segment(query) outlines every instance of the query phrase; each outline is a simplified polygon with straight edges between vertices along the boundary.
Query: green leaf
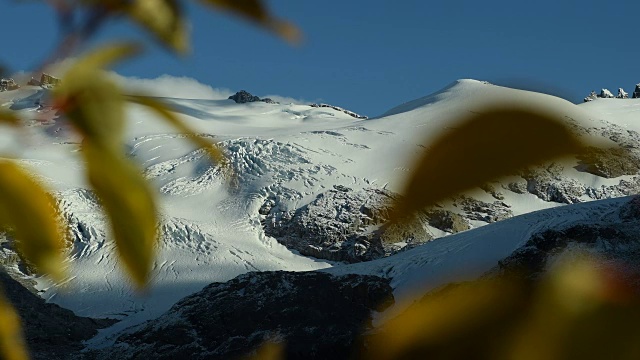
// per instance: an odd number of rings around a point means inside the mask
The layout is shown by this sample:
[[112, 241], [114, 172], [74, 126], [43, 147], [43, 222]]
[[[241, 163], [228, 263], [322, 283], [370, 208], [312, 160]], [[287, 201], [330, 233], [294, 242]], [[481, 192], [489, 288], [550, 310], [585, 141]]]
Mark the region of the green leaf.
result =
[[434, 141], [413, 168], [412, 173], [404, 188], [404, 197], [395, 206], [391, 221], [399, 221], [424, 208], [432, 206], [445, 199], [503, 176], [507, 176], [527, 167], [556, 157], [580, 152], [583, 146], [563, 124], [560, 115], [536, 110], [517, 108], [496, 108], [487, 110], [480, 114], [474, 115], [458, 124], [454, 129], [442, 135]]
[[147, 284], [153, 261], [155, 257], [155, 248], [157, 241], [157, 229], [158, 219], [156, 203], [148, 184], [137, 167], [131, 161], [112, 149], [101, 147], [100, 144], [85, 140], [82, 147], [82, 151], [87, 163], [88, 179], [100, 200], [110, 222], [118, 254], [126, 270], [132, 278], [137, 286], [143, 287]]
[[5, 299], [4, 294], [0, 293], [0, 358], [8, 360], [27, 360], [29, 357], [27, 353], [25, 341], [24, 340], [19, 317], [9, 302]]
[[206, 5], [212, 6], [220, 10], [227, 11], [250, 20], [265, 28], [270, 30], [292, 43], [298, 43], [301, 39], [301, 34], [297, 27], [285, 21], [273, 17], [260, 0], [200, 0], [200, 2]]
[[179, 118], [175, 114], [167, 104], [153, 98], [145, 96], [129, 96], [128, 100], [134, 103], [148, 107], [153, 110], [175, 128], [182, 133], [187, 135], [194, 145], [203, 149], [207, 152], [212, 161], [223, 166], [226, 166], [226, 159], [223, 153], [217, 145], [196, 134], [196, 132], [187, 125]]
[[63, 265], [65, 244], [64, 228], [57, 219], [55, 201], [33, 177], [13, 162], [6, 160], [0, 160], [0, 222], [4, 225], [10, 227], [15, 235], [17, 248], [24, 258], [35, 266], [38, 272], [49, 274], [56, 280], [62, 280], [64, 276], [64, 269]]

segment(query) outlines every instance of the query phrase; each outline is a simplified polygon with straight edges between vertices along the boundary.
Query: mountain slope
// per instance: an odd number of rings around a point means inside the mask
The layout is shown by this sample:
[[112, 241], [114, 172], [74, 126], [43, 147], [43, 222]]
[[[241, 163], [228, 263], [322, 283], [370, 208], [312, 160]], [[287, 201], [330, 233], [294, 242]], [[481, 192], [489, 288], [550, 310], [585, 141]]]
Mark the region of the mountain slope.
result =
[[[578, 106], [552, 96], [505, 88], [473, 80], [461, 80], [432, 96], [394, 108], [381, 117], [367, 120], [357, 119], [333, 108], [260, 103], [236, 104], [232, 100], [166, 99], [184, 119], [201, 133], [221, 141], [233, 165], [237, 180], [230, 189], [217, 168], [199, 151], [141, 107], [132, 106], [128, 109], [127, 150], [158, 190], [162, 213], [162, 239], [150, 289], [146, 294], [136, 293], [120, 270], [99, 206], [83, 179], [82, 165], [76, 155], [77, 145], [63, 121], [25, 99], [34, 93], [16, 93], [1, 101], [9, 107], [16, 104], [35, 124], [26, 131], [28, 142], [21, 142], [10, 130], [0, 137], [0, 148], [16, 156], [56, 190], [66, 217], [70, 220], [75, 241], [69, 263], [71, 275], [66, 290], [39, 279], [43, 298], [88, 317], [116, 317], [123, 320], [89, 342], [94, 347], [108, 346], [120, 330], [159, 316], [180, 298], [197, 291], [212, 282], [228, 280], [246, 272], [276, 270], [303, 271], [331, 267], [335, 273], [373, 273], [393, 278], [392, 283], [398, 293], [409, 291], [414, 285], [435, 286], [460, 278], [453, 274], [475, 276], [521, 247], [534, 232], [562, 224], [561, 216], [575, 216], [561, 210], [530, 218], [500, 222], [502, 236], [488, 247], [485, 240], [499, 226], [483, 226], [490, 222], [564, 204], [630, 195], [640, 188], [637, 170], [607, 178], [584, 171], [576, 158], [571, 164], [549, 164], [532, 172], [519, 174], [479, 188], [460, 198], [442, 204], [442, 209], [462, 217], [472, 230], [447, 239], [440, 239], [376, 262], [343, 266], [332, 261], [305, 257], [265, 233], [263, 222], [273, 213], [277, 221], [299, 214], [311, 203], [341, 186], [366, 193], [370, 189], [398, 193], [413, 161], [439, 133], [455, 125], [459, 118], [505, 101], [559, 112], [578, 133], [607, 145], [635, 146], [640, 138], [632, 123], [637, 100], [601, 100]], [[435, 239], [454, 231], [427, 218], [421, 229]], [[336, 242], [308, 244], [322, 248], [363, 245]], [[320, 232], [333, 228], [336, 223], [315, 217]], [[340, 203], [328, 202], [326, 219], [338, 213]], [[372, 223], [362, 227], [365, 238], [379, 229], [379, 223]], [[406, 237], [392, 244], [399, 250], [408, 244]], [[348, 219], [356, 209], [342, 212]]]

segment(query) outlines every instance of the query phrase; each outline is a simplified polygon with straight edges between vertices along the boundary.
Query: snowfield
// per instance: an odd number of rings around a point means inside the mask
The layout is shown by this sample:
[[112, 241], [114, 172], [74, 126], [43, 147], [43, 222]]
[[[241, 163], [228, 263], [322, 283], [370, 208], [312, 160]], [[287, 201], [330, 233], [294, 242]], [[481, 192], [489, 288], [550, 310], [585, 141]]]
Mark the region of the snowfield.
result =
[[[222, 143], [229, 156], [238, 180], [230, 187], [201, 151], [193, 148], [185, 139], [141, 107], [130, 105], [126, 149], [157, 190], [162, 212], [161, 239], [150, 287], [143, 293], [135, 290], [120, 269], [98, 204], [84, 180], [82, 165], [77, 155], [77, 140], [72, 137], [63, 121], [57, 120], [46, 106], [38, 111], [33, 99], [47, 96], [33, 87], [0, 94], [0, 105], [25, 113], [33, 125], [23, 132], [9, 129], [0, 133], [0, 149], [30, 168], [57, 193], [76, 240], [68, 263], [70, 278], [60, 287], [39, 278], [41, 296], [82, 316], [119, 318], [123, 320], [102, 332], [88, 344], [97, 348], [110, 345], [116, 332], [159, 316], [178, 300], [213, 282], [224, 282], [246, 272], [273, 270], [305, 271], [322, 269], [335, 274], [358, 273], [390, 277], [398, 298], [412, 299], [410, 294], [431, 289], [449, 282], [477, 278], [524, 244], [533, 233], [574, 221], [589, 221], [590, 211], [602, 212], [624, 200], [609, 200], [539, 212], [563, 205], [526, 191], [520, 193], [509, 190], [508, 183], [525, 181], [517, 175], [494, 184], [515, 217], [489, 225], [479, 220], [471, 221], [472, 230], [441, 238], [396, 255], [370, 262], [346, 265], [298, 255], [264, 233], [258, 211], [267, 198], [275, 198], [281, 208], [296, 210], [338, 184], [354, 189], [379, 188], [400, 192], [405, 177], [411, 172], [412, 162], [439, 133], [456, 125], [457, 119], [499, 103], [506, 102], [556, 111], [577, 129], [603, 147], [640, 139], [640, 99], [600, 99], [578, 106], [552, 96], [501, 87], [474, 80], [459, 80], [437, 93], [393, 108], [380, 117], [362, 120], [328, 107], [315, 108], [307, 105], [254, 103], [236, 104], [232, 100], [210, 99], [166, 98], [190, 126]], [[571, 203], [629, 195], [632, 190], [619, 189], [620, 182], [636, 183], [634, 173], [609, 179], [575, 169], [576, 161], [558, 170], [576, 194]], [[468, 195], [488, 204], [497, 201], [494, 196], [478, 188]], [[444, 204], [447, 209], [460, 212], [454, 205]], [[436, 229], [429, 228], [436, 235], [448, 235]]]

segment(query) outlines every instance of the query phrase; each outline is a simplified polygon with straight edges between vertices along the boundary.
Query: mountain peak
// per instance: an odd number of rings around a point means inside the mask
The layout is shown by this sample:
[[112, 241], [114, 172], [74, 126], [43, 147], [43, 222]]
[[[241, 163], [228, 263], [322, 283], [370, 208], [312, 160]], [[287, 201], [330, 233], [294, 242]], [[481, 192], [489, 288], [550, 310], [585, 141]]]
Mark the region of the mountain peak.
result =
[[228, 99], [233, 100], [237, 103], [260, 102], [262, 102], [276, 104], [278, 103], [272, 100], [273, 99], [267, 98], [262, 99], [259, 97], [254, 95], [244, 90], [240, 90], [242, 91], [237, 92], [233, 95], [229, 96]]
[[446, 98], [448, 94], [459, 92], [463, 90], [480, 86], [491, 85], [490, 82], [471, 79], [458, 79], [436, 92], [421, 98], [406, 102], [389, 110], [382, 115], [382, 117], [394, 115], [413, 110], [436, 102]]

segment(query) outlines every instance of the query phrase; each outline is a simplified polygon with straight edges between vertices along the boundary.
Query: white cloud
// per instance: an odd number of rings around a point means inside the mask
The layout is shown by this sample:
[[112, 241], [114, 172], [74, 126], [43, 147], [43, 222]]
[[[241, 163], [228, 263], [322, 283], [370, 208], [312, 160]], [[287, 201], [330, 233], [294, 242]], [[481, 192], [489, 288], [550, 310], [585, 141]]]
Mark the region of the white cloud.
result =
[[112, 72], [111, 76], [124, 88], [126, 93], [142, 93], [153, 96], [192, 99], [209, 99], [213, 100], [226, 99], [234, 93], [230, 90], [225, 88], [214, 88], [208, 85], [201, 83], [194, 79], [186, 77], [179, 77], [168, 75], [163, 75], [154, 79], [147, 79], [132, 77], [125, 77]]
[[[165, 74], [153, 79], [123, 76], [112, 71], [108, 72], [111, 78], [123, 87], [125, 94], [141, 93], [152, 96], [188, 99], [201, 99], [218, 100], [227, 99], [236, 92], [226, 88], [217, 88], [201, 83], [195, 79], [187, 77], [174, 76]], [[43, 71], [60, 78], [77, 59], [75, 58], [69, 58], [49, 65]], [[260, 95], [261, 98], [269, 98], [282, 104], [301, 104], [306, 105], [314, 103], [322, 103], [322, 99], [309, 100], [272, 94], [270, 95]], [[18, 71], [11, 76], [19, 83], [26, 83], [32, 75], [39, 80], [40, 73], [36, 74], [22, 71]]]

